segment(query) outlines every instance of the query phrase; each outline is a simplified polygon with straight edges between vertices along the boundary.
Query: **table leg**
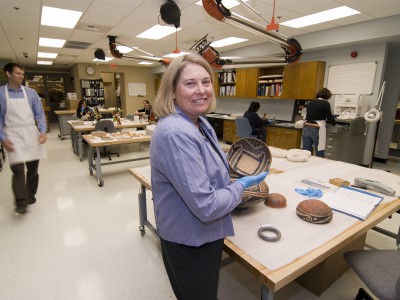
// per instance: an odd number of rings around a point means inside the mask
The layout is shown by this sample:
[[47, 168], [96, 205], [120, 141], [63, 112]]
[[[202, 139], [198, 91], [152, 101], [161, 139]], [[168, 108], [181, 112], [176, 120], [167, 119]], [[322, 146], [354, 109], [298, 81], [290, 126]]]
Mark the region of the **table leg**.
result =
[[77, 134], [77, 138], [78, 150], [79, 156], [81, 163], [83, 160], [83, 147], [82, 136], [82, 132], [78, 132]]
[[96, 147], [96, 173], [98, 184], [101, 188], [104, 184], [104, 181], [102, 180], [101, 165], [100, 148], [102, 147]]
[[261, 294], [261, 300], [273, 300], [274, 296], [274, 294], [269, 288], [264, 285], [262, 285]]
[[93, 162], [93, 148], [91, 147], [89, 147], [88, 152], [88, 160], [89, 168], [89, 172], [92, 177], [93, 174], [94, 165]]
[[143, 237], [145, 234], [145, 226], [147, 219], [147, 213], [146, 194], [146, 189], [144, 185], [142, 183], [141, 186], [139, 190], [138, 198], [139, 202], [139, 216], [140, 222], [139, 229]]
[[61, 116], [58, 116], [58, 121], [60, 134], [59, 132], [58, 137], [62, 140], [63, 140], [62, 127], [62, 121], [63, 121]]

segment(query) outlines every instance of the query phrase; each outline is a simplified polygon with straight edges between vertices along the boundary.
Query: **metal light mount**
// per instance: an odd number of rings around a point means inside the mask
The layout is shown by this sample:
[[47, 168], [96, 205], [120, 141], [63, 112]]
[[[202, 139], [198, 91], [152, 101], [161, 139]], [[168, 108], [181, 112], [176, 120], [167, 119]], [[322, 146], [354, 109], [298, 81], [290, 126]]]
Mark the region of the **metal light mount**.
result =
[[[203, 6], [207, 13], [218, 21], [224, 22], [262, 37], [280, 46], [284, 50], [285, 54], [281, 57], [278, 56], [274, 61], [265, 61], [271, 63], [275, 62], [280, 63], [284, 62], [291, 63], [298, 61], [303, 53], [300, 43], [292, 37], [286, 37], [285, 35], [272, 31], [267, 31], [262, 25], [244, 18], [237, 14], [233, 13], [223, 5], [221, 0], [202, 0]], [[254, 13], [254, 8], [249, 10]], [[244, 7], [249, 8], [246, 4]], [[285, 59], [282, 61], [282, 57]]]
[[110, 52], [114, 57], [119, 59], [126, 58], [141, 60], [152, 61], [161, 63], [167, 66], [171, 61], [170, 59], [157, 57], [149, 53], [142, 50], [135, 48], [131, 48], [140, 51], [147, 54], [151, 55], [152, 56], [131, 55], [122, 54], [117, 48], [116, 36], [108, 36], [109, 40], [109, 44]]

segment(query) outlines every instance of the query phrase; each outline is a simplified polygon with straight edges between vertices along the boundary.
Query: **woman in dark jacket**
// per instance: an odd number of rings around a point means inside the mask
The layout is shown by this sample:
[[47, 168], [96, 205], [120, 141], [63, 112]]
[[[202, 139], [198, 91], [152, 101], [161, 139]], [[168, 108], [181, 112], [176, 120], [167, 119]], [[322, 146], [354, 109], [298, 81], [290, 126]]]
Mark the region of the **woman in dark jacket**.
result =
[[92, 112], [92, 109], [86, 105], [86, 101], [84, 100], [80, 100], [78, 103], [77, 114], [77, 118], [80, 119], [83, 117], [85, 117], [82, 119], [87, 119], [89, 116], [89, 119]]
[[323, 157], [325, 156], [326, 130], [326, 123], [333, 125], [337, 124], [331, 112], [331, 108], [328, 101], [332, 95], [329, 89], [323, 88], [318, 92], [316, 96], [316, 100], [310, 102], [307, 107], [306, 120], [302, 131], [302, 135], [303, 149], [307, 150], [312, 152], [314, 147], [316, 156]]
[[247, 111], [244, 113], [243, 117], [249, 120], [249, 122], [252, 128], [252, 134], [258, 136], [258, 138], [264, 142], [266, 142], [266, 125], [271, 124], [272, 120], [266, 119], [266, 114], [265, 112], [263, 118], [260, 117], [257, 113], [260, 107], [260, 106], [259, 102], [251, 102], [249, 107]]

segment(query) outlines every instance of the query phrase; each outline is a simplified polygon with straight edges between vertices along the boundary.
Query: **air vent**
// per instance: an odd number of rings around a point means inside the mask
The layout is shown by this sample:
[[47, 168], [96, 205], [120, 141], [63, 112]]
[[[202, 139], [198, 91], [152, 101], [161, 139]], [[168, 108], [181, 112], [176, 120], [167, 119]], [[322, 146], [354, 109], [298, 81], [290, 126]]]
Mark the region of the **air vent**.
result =
[[77, 55], [65, 54], [59, 54], [58, 57], [68, 58], [79, 57]]
[[76, 27], [76, 29], [86, 31], [101, 33], [106, 33], [108, 32], [113, 28], [109, 26], [98, 25], [94, 25], [80, 22]]
[[69, 41], [65, 44], [64, 48], [81, 49], [81, 50], [86, 49], [91, 45], [91, 43], [75, 41]]

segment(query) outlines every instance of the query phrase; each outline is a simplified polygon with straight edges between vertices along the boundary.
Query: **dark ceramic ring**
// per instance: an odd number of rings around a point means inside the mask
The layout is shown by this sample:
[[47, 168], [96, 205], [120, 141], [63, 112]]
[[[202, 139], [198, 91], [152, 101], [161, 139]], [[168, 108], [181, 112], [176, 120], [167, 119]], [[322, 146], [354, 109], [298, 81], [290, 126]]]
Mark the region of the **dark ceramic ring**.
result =
[[[258, 229], [258, 234], [260, 238], [266, 241], [273, 242], [279, 241], [281, 237], [281, 233], [277, 228], [270, 226], [263, 226]], [[267, 231], [272, 232], [276, 234], [276, 236], [271, 237], [263, 234], [264, 231]]]

